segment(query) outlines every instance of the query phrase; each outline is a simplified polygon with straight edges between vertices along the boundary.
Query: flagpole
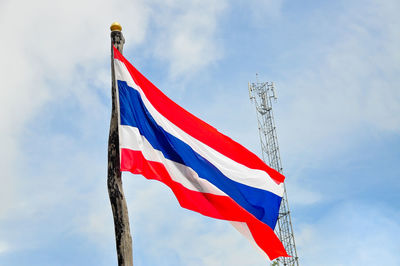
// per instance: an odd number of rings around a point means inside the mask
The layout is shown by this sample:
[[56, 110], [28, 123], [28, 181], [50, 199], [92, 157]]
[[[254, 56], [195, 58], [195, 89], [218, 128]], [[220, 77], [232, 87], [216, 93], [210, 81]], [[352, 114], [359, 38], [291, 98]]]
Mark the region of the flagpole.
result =
[[112, 83], [112, 109], [110, 125], [108, 148], [108, 176], [107, 183], [109, 196], [113, 214], [118, 262], [118, 266], [133, 266], [132, 245], [132, 239], [130, 233], [129, 219], [127, 205], [123, 191], [120, 167], [119, 136], [118, 133], [118, 111], [117, 86], [115, 78], [114, 61], [114, 56], [113, 45], [117, 48], [119, 52], [123, 53], [123, 47], [125, 40], [121, 31], [122, 27], [119, 23], [115, 22], [110, 26], [111, 34], [111, 61]]

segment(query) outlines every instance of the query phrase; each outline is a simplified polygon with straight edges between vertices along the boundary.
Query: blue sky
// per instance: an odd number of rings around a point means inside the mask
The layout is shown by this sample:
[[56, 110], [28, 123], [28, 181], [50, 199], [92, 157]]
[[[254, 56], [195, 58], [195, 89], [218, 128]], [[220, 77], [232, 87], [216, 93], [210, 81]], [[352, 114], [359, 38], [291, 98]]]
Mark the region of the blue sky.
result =
[[[248, 98], [247, 83], [255, 80], [257, 72], [261, 81], [275, 81], [279, 98], [274, 109], [298, 253], [301, 265], [400, 265], [400, 195], [400, 62], [400, 3], [394, 0], [378, 1], [287, 1], [283, 0], [245, 1], [121, 0], [19, 1], [3, 0], [0, 4], [0, 25], [2, 30], [0, 76], [2, 85], [0, 101], [1, 184], [0, 191], [0, 265], [117, 265], [112, 217], [106, 186], [107, 141], [110, 112], [110, 50], [109, 27], [113, 21], [121, 22], [126, 40], [124, 55], [173, 100], [260, 155], [255, 111]], [[227, 222], [214, 220], [180, 208], [169, 189], [158, 183], [127, 173], [123, 175], [133, 239], [135, 265], [267, 265], [265, 258]]]

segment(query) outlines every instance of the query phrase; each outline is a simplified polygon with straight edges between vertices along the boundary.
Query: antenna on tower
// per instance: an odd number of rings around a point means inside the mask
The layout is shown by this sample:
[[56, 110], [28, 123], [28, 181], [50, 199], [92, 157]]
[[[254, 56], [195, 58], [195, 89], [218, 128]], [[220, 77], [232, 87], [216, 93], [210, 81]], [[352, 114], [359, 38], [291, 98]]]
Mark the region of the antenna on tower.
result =
[[[256, 107], [260, 141], [263, 160], [271, 167], [281, 173], [283, 172], [279, 149], [275, 124], [272, 109], [272, 98], [276, 103], [277, 97], [276, 90], [273, 82], [258, 82], [258, 72], [256, 75], [256, 83], [248, 83], [249, 97]], [[282, 265], [289, 266], [299, 266], [298, 260], [290, 214], [285, 184], [284, 185], [284, 194], [282, 198], [277, 225], [275, 231], [285, 248], [287, 252], [291, 257], [279, 257], [271, 264], [274, 266]]]

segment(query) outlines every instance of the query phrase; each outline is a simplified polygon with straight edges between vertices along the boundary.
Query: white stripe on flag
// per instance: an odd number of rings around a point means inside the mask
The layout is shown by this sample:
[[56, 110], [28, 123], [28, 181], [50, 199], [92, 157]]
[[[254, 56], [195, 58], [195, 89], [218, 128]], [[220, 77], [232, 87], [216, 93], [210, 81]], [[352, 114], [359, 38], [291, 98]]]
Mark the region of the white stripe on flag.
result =
[[186, 188], [195, 191], [217, 195], [228, 196], [208, 181], [199, 177], [197, 173], [191, 168], [182, 164], [172, 161], [164, 157], [164, 155], [159, 151], [154, 149], [144, 136], [140, 135], [139, 130], [135, 127], [120, 125], [119, 130], [120, 148], [130, 149], [136, 151], [141, 151], [146, 160], [162, 163], [164, 165], [172, 180], [183, 185]]

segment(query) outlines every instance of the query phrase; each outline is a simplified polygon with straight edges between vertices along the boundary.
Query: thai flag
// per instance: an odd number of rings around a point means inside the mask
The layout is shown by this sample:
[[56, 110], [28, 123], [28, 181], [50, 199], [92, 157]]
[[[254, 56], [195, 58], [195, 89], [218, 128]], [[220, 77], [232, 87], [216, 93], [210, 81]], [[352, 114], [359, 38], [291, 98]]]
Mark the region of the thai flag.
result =
[[285, 177], [268, 166], [250, 151], [182, 108], [166, 96], [130, 64], [114, 46], [114, 66], [119, 104], [119, 132], [121, 164], [121, 171], [129, 171], [135, 174], [140, 174], [149, 179], [153, 179], [163, 182], [172, 190], [182, 207], [195, 211], [207, 216], [230, 221], [239, 231], [266, 253], [271, 260], [281, 256], [288, 256], [282, 244], [274, 233], [281, 201], [284, 191], [283, 182]]

